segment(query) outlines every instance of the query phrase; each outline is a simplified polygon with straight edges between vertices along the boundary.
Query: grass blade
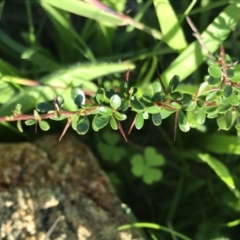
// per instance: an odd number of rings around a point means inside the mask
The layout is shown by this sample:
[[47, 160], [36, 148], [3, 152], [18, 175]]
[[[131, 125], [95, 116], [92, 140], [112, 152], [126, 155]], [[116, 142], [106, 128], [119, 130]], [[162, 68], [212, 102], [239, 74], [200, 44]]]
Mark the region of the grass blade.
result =
[[184, 33], [179, 23], [179, 21], [169, 1], [170, 0], [153, 0], [158, 19], [161, 29], [163, 37], [163, 41], [164, 41], [173, 49], [180, 51], [186, 48], [188, 45], [184, 35]]

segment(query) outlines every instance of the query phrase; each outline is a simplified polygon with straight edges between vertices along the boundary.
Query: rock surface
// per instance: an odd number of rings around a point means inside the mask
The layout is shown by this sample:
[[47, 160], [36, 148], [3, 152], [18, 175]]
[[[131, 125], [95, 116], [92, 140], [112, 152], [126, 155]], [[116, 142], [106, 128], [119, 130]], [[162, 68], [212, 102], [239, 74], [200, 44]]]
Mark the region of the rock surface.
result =
[[75, 137], [71, 135], [66, 135], [60, 143], [57, 136], [46, 136], [33, 143], [9, 144], [0, 144], [0, 233], [1, 239], [16, 240], [14, 239], [39, 240], [50, 239], [61, 240], [65, 239], [72, 240], [138, 240], [142, 239], [136, 229], [119, 232], [115, 229], [120, 226], [131, 222], [129, 218], [124, 212], [121, 207], [121, 202], [115, 194], [106, 176], [99, 166], [96, 160], [88, 148]]

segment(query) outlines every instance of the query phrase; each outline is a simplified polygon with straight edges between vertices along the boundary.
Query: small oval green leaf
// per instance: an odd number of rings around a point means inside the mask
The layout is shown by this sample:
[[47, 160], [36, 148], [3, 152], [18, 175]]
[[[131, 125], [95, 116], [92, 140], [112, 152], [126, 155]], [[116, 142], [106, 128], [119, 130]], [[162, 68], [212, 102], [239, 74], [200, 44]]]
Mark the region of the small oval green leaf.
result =
[[206, 118], [206, 114], [205, 109], [200, 109], [197, 114], [197, 123], [199, 124], [203, 124], [204, 123]]
[[109, 107], [105, 106], [100, 106], [99, 109], [99, 114], [103, 115], [104, 116], [108, 116], [112, 115], [113, 109]]
[[211, 76], [215, 78], [221, 78], [222, 74], [221, 67], [217, 65], [211, 65], [208, 67], [208, 71]]
[[151, 114], [160, 113], [161, 112], [161, 108], [158, 106], [150, 106], [152, 107], [148, 107], [144, 110], [148, 113]]
[[137, 99], [135, 98], [131, 100], [130, 101], [130, 106], [135, 110], [139, 111], [143, 111], [145, 108], [144, 104]]
[[34, 125], [36, 122], [34, 119], [29, 119], [25, 121], [25, 124], [28, 126]]
[[232, 95], [233, 89], [231, 85], [227, 85], [224, 89], [223, 92], [223, 96], [226, 98], [228, 98]]
[[216, 85], [220, 83], [221, 82], [221, 78], [215, 78], [211, 76], [209, 76], [209, 78], [207, 80], [208, 84], [211, 85]]
[[83, 135], [87, 133], [90, 127], [90, 123], [88, 118], [89, 117], [85, 116], [83, 117], [78, 121], [76, 126], [76, 130], [78, 134]]
[[42, 121], [39, 122], [39, 127], [42, 129], [40, 130], [46, 131], [50, 129], [50, 126], [47, 121], [42, 120]]
[[111, 116], [106, 116], [96, 115], [93, 120], [93, 125], [98, 129], [100, 129], [104, 127], [109, 123], [110, 117]]
[[179, 76], [175, 75], [174, 75], [170, 81], [169, 83], [168, 90], [169, 93], [173, 93], [176, 89], [178, 87], [180, 80]]
[[105, 97], [105, 90], [103, 88], [99, 88], [97, 92], [96, 93], [95, 99], [98, 104], [100, 104], [104, 101]]
[[120, 99], [119, 95], [115, 94], [110, 98], [110, 105], [114, 110], [118, 109], [121, 105], [121, 97]]
[[126, 119], [127, 118], [126, 114], [121, 113], [116, 111], [115, 113], [114, 111], [114, 115], [117, 120], [122, 121]]
[[45, 113], [46, 112], [55, 110], [54, 106], [46, 102], [41, 102], [37, 104], [36, 107], [37, 111]]
[[135, 124], [136, 129], [141, 129], [143, 127], [144, 123], [143, 113], [139, 113], [136, 115]]
[[118, 129], [118, 125], [116, 119], [112, 116], [110, 119], [110, 125], [113, 130], [117, 130]]
[[85, 93], [79, 88], [72, 88], [71, 91], [71, 97], [74, 102], [77, 106], [80, 106], [85, 105], [86, 100]]
[[161, 113], [154, 113], [156, 114], [152, 114], [152, 120], [154, 125], [157, 126], [161, 125], [162, 121], [162, 118]]
[[227, 99], [230, 105], [231, 104], [233, 106], [238, 106], [239, 105], [239, 101], [238, 97], [234, 94], [231, 95], [231, 96], [227, 98]]
[[186, 132], [190, 130], [190, 125], [188, 121], [186, 116], [185, 115], [182, 111], [179, 111], [178, 122], [179, 128], [184, 132]]

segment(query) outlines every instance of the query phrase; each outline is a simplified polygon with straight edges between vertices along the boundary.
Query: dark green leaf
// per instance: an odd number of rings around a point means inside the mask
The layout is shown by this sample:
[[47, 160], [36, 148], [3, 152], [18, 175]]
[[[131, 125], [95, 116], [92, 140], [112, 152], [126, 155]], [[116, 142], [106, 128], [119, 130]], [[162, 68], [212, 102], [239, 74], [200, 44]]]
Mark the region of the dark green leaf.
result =
[[218, 112], [218, 108], [215, 106], [206, 106], [205, 109], [206, 113], [217, 113]]
[[170, 81], [169, 83], [168, 90], [169, 93], [173, 93], [178, 86], [180, 81], [180, 80], [179, 76], [176, 75], [174, 76], [173, 77]]
[[130, 101], [130, 105], [134, 110], [141, 111], [145, 109], [145, 107], [143, 103], [141, 102], [136, 98], [135, 98], [131, 100]]
[[121, 102], [121, 106], [120, 107], [121, 111], [126, 111], [128, 109], [129, 105], [129, 101], [130, 100], [126, 99]]
[[95, 116], [93, 120], [93, 124], [97, 129], [101, 129], [102, 128], [108, 124], [110, 119], [110, 116], [106, 116], [96, 115]]
[[234, 75], [234, 70], [232, 69], [227, 69], [227, 76], [228, 78], [232, 78]]
[[224, 89], [223, 91], [223, 95], [225, 98], [229, 98], [232, 94], [233, 89], [231, 85], [227, 85]]
[[120, 89], [121, 93], [126, 93], [128, 88], [128, 85], [126, 81], [122, 81], [120, 85]]
[[153, 102], [152, 101], [152, 96], [149, 94], [144, 93], [142, 96], [142, 99], [149, 103]]
[[61, 108], [62, 108], [64, 104], [64, 98], [63, 97], [59, 95], [59, 96], [56, 97], [56, 103], [60, 109]]
[[183, 96], [182, 93], [178, 92], [172, 92], [174, 93], [170, 93], [170, 97], [173, 99], [177, 100], [181, 100]]
[[199, 108], [203, 108], [204, 106], [204, 99], [200, 98], [197, 100], [197, 107]]
[[50, 129], [50, 125], [47, 123], [49, 122], [47, 122], [43, 120], [39, 122], [39, 128], [40, 126], [41, 130], [46, 131]]
[[71, 97], [74, 102], [77, 106], [80, 106], [85, 105], [86, 100], [85, 93], [79, 88], [72, 88], [71, 91]]
[[185, 115], [182, 111], [179, 111], [178, 122], [179, 128], [184, 132], [186, 132], [190, 130], [190, 125], [188, 121], [186, 116]]
[[46, 112], [55, 110], [54, 106], [46, 102], [41, 102], [36, 105], [36, 109], [40, 112]]
[[88, 118], [89, 117], [85, 116], [83, 117], [78, 121], [76, 126], [76, 130], [78, 134], [83, 135], [87, 133], [90, 127], [90, 123]]
[[144, 123], [143, 113], [138, 113], [136, 116], [135, 122], [135, 126], [137, 129], [141, 129], [143, 127]]
[[217, 65], [211, 65], [208, 67], [208, 71], [211, 76], [215, 78], [221, 78], [222, 74], [221, 69], [221, 67]]
[[154, 113], [156, 114], [152, 114], [152, 119], [153, 123], [155, 126], [159, 126], [162, 122], [162, 118], [160, 113]]
[[231, 108], [233, 107], [228, 103], [223, 103], [225, 104], [221, 104], [218, 108], [218, 112], [220, 113], [224, 113], [226, 112]]
[[103, 88], [99, 88], [97, 92], [96, 93], [95, 99], [98, 104], [100, 104], [104, 101], [105, 97], [105, 90]]
[[114, 95], [110, 98], [110, 106], [115, 110], [121, 106], [121, 98], [116, 94]]
[[211, 76], [209, 76], [209, 78], [207, 80], [208, 84], [211, 85], [216, 85], [220, 83], [221, 82], [221, 78], [215, 78]]

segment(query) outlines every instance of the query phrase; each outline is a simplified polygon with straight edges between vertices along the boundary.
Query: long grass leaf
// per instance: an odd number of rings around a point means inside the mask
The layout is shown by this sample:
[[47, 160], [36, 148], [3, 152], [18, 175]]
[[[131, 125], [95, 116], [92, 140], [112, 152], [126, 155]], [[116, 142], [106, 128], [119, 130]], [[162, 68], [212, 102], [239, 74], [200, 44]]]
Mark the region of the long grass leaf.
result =
[[158, 19], [161, 29], [163, 37], [163, 41], [164, 41], [173, 49], [180, 51], [184, 49], [188, 46], [187, 42], [185, 38], [184, 33], [179, 23], [179, 21], [173, 9], [169, 0], [153, 0]]
[[[240, 17], [240, 4], [236, 1], [223, 10], [214, 20], [201, 35], [201, 37], [210, 52], [215, 52], [218, 48], [220, 44], [225, 40], [231, 31], [236, 25]], [[196, 40], [176, 58], [164, 72], [161, 76], [165, 84], [169, 82], [173, 75], [178, 74], [181, 80], [183, 80], [199, 68], [199, 67], [207, 58], [207, 52], [201, 48], [197, 40]]]
[[65, 99], [65, 107], [69, 108], [69, 109], [73, 108], [72, 101], [70, 96], [71, 86], [80, 86], [85, 90], [96, 91], [97, 87], [94, 83], [89, 81], [95, 78], [112, 73], [124, 71], [129, 69], [133, 69], [135, 66], [130, 63], [103, 63], [94, 65], [90, 64], [78, 64], [68, 68], [57, 71], [40, 79], [40, 82], [46, 85], [55, 86], [66, 88], [66, 91], [60, 88], [40, 87], [30, 87], [25, 89], [20, 93], [16, 95], [9, 101], [4, 104], [0, 109], [0, 116], [5, 116], [11, 114], [11, 112], [15, 107], [18, 102], [22, 105], [22, 111], [25, 112], [35, 107], [37, 102], [52, 100], [54, 95], [63, 95]]

